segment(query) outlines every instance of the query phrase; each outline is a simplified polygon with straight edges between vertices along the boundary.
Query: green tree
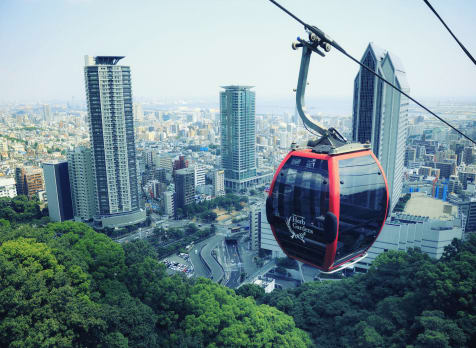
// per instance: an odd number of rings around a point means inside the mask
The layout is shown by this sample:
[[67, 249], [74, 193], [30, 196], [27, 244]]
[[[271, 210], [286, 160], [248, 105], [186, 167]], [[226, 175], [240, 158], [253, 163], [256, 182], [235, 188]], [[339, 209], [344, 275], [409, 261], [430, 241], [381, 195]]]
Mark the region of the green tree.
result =
[[4, 242], [0, 247], [0, 345], [14, 347], [59, 346], [70, 346], [79, 341], [88, 342], [86, 332], [101, 331], [105, 328], [105, 322], [98, 317], [99, 306], [89, 299], [89, 285], [87, 276], [78, 266], [66, 268], [58, 263], [50, 248], [46, 244], [36, 242], [31, 239], [20, 238], [16, 240]]
[[260, 299], [264, 296], [265, 292], [263, 288], [257, 285], [253, 284], [245, 284], [241, 286], [236, 290], [237, 294], [243, 297], [247, 297], [250, 296], [254, 298], [256, 300]]

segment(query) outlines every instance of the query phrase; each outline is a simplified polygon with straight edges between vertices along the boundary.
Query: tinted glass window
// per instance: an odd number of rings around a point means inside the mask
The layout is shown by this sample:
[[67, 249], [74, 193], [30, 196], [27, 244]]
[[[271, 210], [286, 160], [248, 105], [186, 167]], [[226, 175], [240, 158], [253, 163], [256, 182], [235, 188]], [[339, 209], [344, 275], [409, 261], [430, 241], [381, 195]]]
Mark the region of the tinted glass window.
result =
[[271, 197], [271, 214], [276, 235], [281, 245], [290, 256], [298, 257], [316, 265], [321, 265], [324, 259], [326, 246], [322, 239], [324, 216], [328, 210], [329, 205], [328, 170], [327, 161], [317, 159], [291, 156], [284, 165], [277, 177]]
[[360, 157], [341, 160], [339, 162], [340, 188], [340, 213], [338, 239], [338, 243], [334, 265], [351, 258], [365, 250], [372, 244], [381, 228], [386, 212], [387, 196], [385, 182], [382, 174], [373, 158], [369, 155]]

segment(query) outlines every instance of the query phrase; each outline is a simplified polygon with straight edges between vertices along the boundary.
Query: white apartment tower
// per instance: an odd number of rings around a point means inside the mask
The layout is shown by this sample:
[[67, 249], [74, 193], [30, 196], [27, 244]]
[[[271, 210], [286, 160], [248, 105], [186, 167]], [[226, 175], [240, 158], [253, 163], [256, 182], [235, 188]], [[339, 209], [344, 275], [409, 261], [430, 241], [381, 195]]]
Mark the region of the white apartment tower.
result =
[[97, 203], [95, 222], [101, 227], [121, 227], [138, 223], [145, 221], [145, 211], [140, 208], [139, 185], [137, 168], [133, 113], [130, 67], [116, 64], [124, 57], [118, 56], [99, 56], [95, 57], [85, 56], [85, 80], [88, 111], [88, 117]]
[[90, 148], [80, 146], [67, 153], [69, 177], [71, 190], [71, 195], [73, 206], [73, 213], [75, 220], [82, 221], [91, 221], [96, 213], [96, 200], [94, 180], [93, 165], [92, 153]]
[[224, 179], [225, 173], [224, 175], [224, 170], [216, 170], [213, 174], [213, 183], [214, 193], [215, 197], [224, 196], [225, 194], [225, 186]]

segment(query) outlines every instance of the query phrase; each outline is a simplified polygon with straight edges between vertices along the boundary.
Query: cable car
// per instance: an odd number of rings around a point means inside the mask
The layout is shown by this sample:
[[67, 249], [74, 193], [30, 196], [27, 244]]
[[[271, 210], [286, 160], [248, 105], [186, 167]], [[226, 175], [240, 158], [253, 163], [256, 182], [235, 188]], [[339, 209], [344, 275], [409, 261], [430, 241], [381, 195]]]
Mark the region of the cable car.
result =
[[373, 153], [367, 148], [351, 152], [342, 152], [335, 154], [317, 153], [310, 149], [291, 151], [282, 162], [274, 176], [266, 204], [267, 217], [278, 244], [288, 256], [316, 267], [326, 272], [342, 269], [352, 263], [359, 261], [378, 236], [386, 219], [389, 199], [386, 179], [381, 166]]
[[[296, 97], [297, 110], [305, 125], [321, 135], [318, 140], [308, 142], [308, 147], [300, 150], [294, 143], [291, 151], [280, 164], [273, 178], [266, 203], [267, 218], [277, 242], [287, 256], [316, 267], [323, 272], [332, 273], [343, 269], [359, 261], [366, 256], [366, 252], [378, 237], [388, 213], [389, 201], [388, 186], [382, 167], [370, 148], [370, 144], [349, 143], [338, 131], [332, 128], [327, 129], [309, 117], [304, 106], [304, 97], [311, 52], [323, 53], [319, 49], [319, 39], [310, 33], [309, 42], [298, 38], [299, 43], [293, 44], [293, 48], [303, 47]], [[329, 47], [321, 45], [327, 52]]]

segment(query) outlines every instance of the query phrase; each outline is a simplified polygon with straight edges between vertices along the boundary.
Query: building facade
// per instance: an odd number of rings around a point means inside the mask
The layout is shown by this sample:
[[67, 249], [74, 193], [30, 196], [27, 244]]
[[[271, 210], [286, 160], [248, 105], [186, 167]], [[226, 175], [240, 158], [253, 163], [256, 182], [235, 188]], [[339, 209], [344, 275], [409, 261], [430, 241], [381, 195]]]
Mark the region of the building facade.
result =
[[141, 209], [140, 203], [135, 141], [131, 83], [130, 67], [116, 64], [124, 57], [116, 56], [100, 56], [94, 57], [86, 56], [85, 79], [88, 112], [89, 130], [93, 159], [96, 199], [97, 203], [95, 221], [99, 227], [121, 227], [146, 221], [145, 210]]
[[261, 205], [255, 205], [250, 207], [249, 218], [249, 224], [250, 250], [258, 250], [260, 246], [261, 229], [262, 225], [262, 219], [267, 217], [262, 214]]
[[411, 248], [418, 248], [423, 252], [435, 259], [439, 259], [442, 255], [446, 246], [449, 245], [454, 238], [462, 239], [463, 235], [463, 229], [461, 225], [461, 219], [456, 219], [453, 221], [445, 221], [430, 219], [426, 217], [416, 216], [407, 216], [404, 218], [398, 218], [390, 222], [386, 222], [382, 231], [377, 240], [368, 251], [368, 256], [360, 262], [356, 263], [356, 269], [362, 271], [367, 270], [378, 255], [389, 250], [398, 250], [405, 251]]
[[18, 195], [17, 194], [15, 179], [13, 178], [0, 177], [0, 197], [6, 197], [13, 198]]
[[261, 218], [260, 236], [259, 240], [260, 244], [260, 248], [269, 252], [273, 258], [285, 257], [286, 256], [282, 250], [279, 246], [274, 236], [270, 225], [267, 220], [266, 215], [266, 211], [265, 204], [261, 204], [261, 212], [262, 220]]
[[68, 152], [67, 157], [72, 200], [73, 206], [73, 213], [76, 221], [88, 221], [92, 220], [96, 213], [96, 199], [95, 190], [92, 152], [90, 148], [84, 147], [78, 147], [73, 150]]
[[206, 184], [206, 178], [205, 180], [206, 172], [206, 168], [203, 166], [197, 164], [197, 165], [194, 166], [194, 173], [195, 187]]
[[175, 207], [174, 203], [175, 199], [175, 193], [170, 191], [166, 191], [161, 194], [161, 200], [163, 205], [163, 209], [164, 213], [170, 217], [174, 216], [175, 212]]
[[193, 168], [185, 168], [175, 171], [175, 190], [176, 194], [175, 199], [175, 209], [183, 209], [187, 205], [194, 203], [195, 187], [194, 183], [195, 181], [194, 171]]
[[40, 192], [44, 190], [44, 184], [43, 173], [41, 168], [31, 167], [19, 167], [15, 169], [15, 178], [17, 194], [20, 195], [26, 195], [31, 199]]
[[222, 163], [225, 173], [225, 187], [234, 191], [238, 191], [251, 186], [256, 175], [257, 170], [256, 165], [256, 153], [255, 114], [255, 92], [251, 90], [252, 86], [224, 86], [225, 91], [220, 92], [220, 111], [221, 153]]
[[72, 202], [68, 166], [68, 162], [57, 162], [53, 163], [44, 163], [42, 164], [46, 189], [46, 193], [48, 198], [48, 208], [50, 220], [57, 222], [73, 219], [73, 206]]
[[[402, 191], [408, 116], [408, 99], [366, 70], [361, 68], [354, 81], [353, 120], [353, 140], [362, 143], [370, 143], [373, 151], [381, 163], [387, 178], [392, 205], [392, 209], [396, 204]], [[409, 93], [409, 89], [404, 68], [396, 56], [370, 43], [362, 58], [361, 62], [407, 93]]]
[[213, 180], [212, 178], [213, 183], [214, 195], [216, 197], [224, 196], [225, 195], [225, 191], [224, 170], [216, 170], [213, 174]]

